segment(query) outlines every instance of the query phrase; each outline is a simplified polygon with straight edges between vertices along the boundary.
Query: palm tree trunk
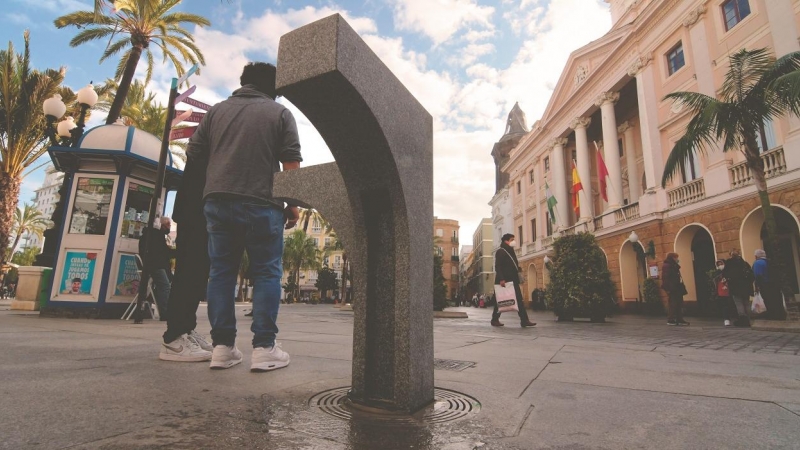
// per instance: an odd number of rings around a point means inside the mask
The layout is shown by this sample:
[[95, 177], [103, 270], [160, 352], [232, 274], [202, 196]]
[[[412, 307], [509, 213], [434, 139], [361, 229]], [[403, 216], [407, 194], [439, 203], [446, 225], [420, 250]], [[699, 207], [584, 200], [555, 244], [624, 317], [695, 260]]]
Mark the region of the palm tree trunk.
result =
[[341, 297], [342, 303], [346, 303], [347, 285], [347, 255], [344, 251], [342, 254], [342, 276]]
[[130, 56], [126, 64], [125, 70], [119, 85], [113, 102], [110, 108], [108, 116], [106, 120], [106, 124], [113, 124], [119, 117], [123, 108], [125, 99], [127, 95], [143, 50], [142, 45], [137, 45], [132, 48]]
[[1, 263], [6, 263], [6, 250], [8, 247], [11, 229], [13, 228], [14, 216], [19, 198], [21, 182], [21, 178], [12, 176], [2, 169], [0, 169], [0, 245], [3, 250]]
[[17, 230], [15, 238], [12, 246], [9, 248], [8, 253], [6, 256], [6, 261], [11, 261], [13, 257], [16, 248], [18, 244], [21, 239], [21, 236], [23, 232], [23, 230]]

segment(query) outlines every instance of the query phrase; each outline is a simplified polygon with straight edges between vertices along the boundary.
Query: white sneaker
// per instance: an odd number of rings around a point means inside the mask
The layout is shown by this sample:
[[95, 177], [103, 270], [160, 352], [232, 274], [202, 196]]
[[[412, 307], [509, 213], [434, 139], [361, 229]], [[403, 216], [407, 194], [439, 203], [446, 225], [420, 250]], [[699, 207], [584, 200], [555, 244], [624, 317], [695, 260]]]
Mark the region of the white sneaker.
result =
[[193, 330], [186, 335], [204, 350], [211, 352], [213, 351], [213, 345], [207, 341], [205, 337], [194, 330]]
[[731, 326], [731, 324], [730, 320], [725, 320], [724, 322], [724, 326]]
[[159, 355], [159, 359], [167, 361], [197, 362], [210, 360], [213, 357], [211, 352], [203, 349], [193, 340], [189, 338], [187, 334], [183, 334], [172, 342], [168, 343], [163, 343]]
[[251, 368], [251, 372], [264, 372], [282, 368], [288, 366], [290, 362], [290, 358], [289, 354], [281, 349], [279, 344], [275, 344], [273, 347], [269, 348], [258, 347], [253, 349]]
[[213, 349], [210, 367], [212, 369], [227, 369], [242, 362], [243, 355], [236, 347], [235, 345], [230, 347], [223, 345], [216, 345]]

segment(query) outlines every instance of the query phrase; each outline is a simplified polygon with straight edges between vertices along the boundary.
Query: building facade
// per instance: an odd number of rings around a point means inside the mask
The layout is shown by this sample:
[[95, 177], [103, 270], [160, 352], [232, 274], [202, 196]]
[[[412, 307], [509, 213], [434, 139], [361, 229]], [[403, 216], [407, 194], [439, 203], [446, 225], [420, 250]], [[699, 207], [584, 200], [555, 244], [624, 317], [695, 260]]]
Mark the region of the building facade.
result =
[[[525, 292], [547, 285], [548, 275], [543, 260], [556, 237], [579, 232], [594, 232], [603, 250], [623, 307], [640, 297], [639, 285], [650, 272], [638, 262], [633, 245], [655, 246], [657, 267], [669, 251], [679, 253], [689, 306], [708, 304], [707, 274], [717, 258], [727, 258], [730, 250], [738, 247], [750, 263], [755, 249], [763, 248], [762, 235], [764, 216], [750, 175], [741, 152], [724, 153], [718, 148], [708, 148], [706, 154], [688, 159], [682, 172], [662, 188], [661, 182], [665, 163], [675, 142], [681, 138], [691, 117], [688, 109], [663, 97], [674, 91], [693, 91], [716, 97], [728, 68], [728, 57], [740, 49], [768, 48], [778, 57], [799, 49], [800, 0], [609, 0], [614, 25], [607, 34], [572, 53], [542, 117], [522, 139], [499, 170], [508, 174], [517, 254], [526, 276]], [[765, 124], [761, 148], [781, 245], [773, 258], [780, 258], [790, 270], [795, 297], [800, 291], [800, 120], [796, 117], [784, 117]], [[601, 152], [608, 171], [607, 202], [600, 195], [597, 152]], [[573, 163], [584, 189], [578, 192], [579, 208], [572, 209]], [[549, 216], [545, 193], [546, 182], [557, 200], [554, 223]]]
[[[336, 292], [328, 292], [327, 295], [332, 298], [341, 298], [341, 288], [343, 284], [342, 278], [345, 266], [351, 264], [346, 260], [344, 250], [334, 250], [335, 232], [327, 227], [323, 220], [318, 215], [313, 215], [309, 222], [306, 232], [307, 236], [313, 239], [319, 252], [322, 264], [327, 266], [335, 272], [340, 285]], [[318, 275], [318, 270], [302, 269], [299, 275], [300, 298], [310, 298], [321, 294], [316, 286]], [[298, 229], [302, 229], [302, 221], [297, 227], [284, 231], [284, 239]], [[284, 270], [281, 285], [286, 284], [289, 276], [288, 272]], [[282, 298], [286, 298], [286, 292], [282, 291]], [[348, 281], [347, 285], [348, 293], [350, 285]]]
[[[45, 169], [45, 178], [40, 188], [35, 191], [34, 206], [45, 218], [49, 220], [54, 212], [55, 206], [59, 199], [58, 192], [64, 179], [64, 173], [55, 170], [54, 166], [48, 165]], [[44, 244], [43, 239], [31, 234], [28, 242], [23, 246], [30, 247], [36, 247], [41, 250]]]
[[494, 290], [494, 263], [493, 253], [494, 247], [492, 238], [493, 228], [491, 218], [483, 218], [473, 234], [471, 261], [466, 271], [466, 281], [465, 298], [470, 298], [474, 294], [480, 295], [483, 294], [492, 295]]
[[437, 253], [441, 256], [443, 261], [442, 268], [444, 278], [447, 284], [447, 293], [449, 299], [455, 299], [458, 294], [459, 280], [459, 262], [460, 258], [459, 249], [459, 224], [457, 220], [434, 218], [433, 230], [434, 234], [434, 245]]

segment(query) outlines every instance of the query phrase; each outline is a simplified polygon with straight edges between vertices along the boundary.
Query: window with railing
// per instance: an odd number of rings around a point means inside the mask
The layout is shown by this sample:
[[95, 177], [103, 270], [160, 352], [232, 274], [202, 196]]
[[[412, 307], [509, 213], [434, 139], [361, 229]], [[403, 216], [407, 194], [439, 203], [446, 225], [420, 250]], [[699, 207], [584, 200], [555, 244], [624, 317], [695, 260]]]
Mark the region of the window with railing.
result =
[[535, 242], [536, 241], [537, 231], [536, 220], [535, 218], [531, 220], [531, 230], [532, 234], [531, 235], [532, 237], [531, 242]]
[[750, 6], [748, 0], [728, 0], [722, 3], [721, 8], [722, 8], [726, 31], [727, 31], [734, 27], [751, 13]]
[[532, 169], [530, 172], [529, 170], [529, 184], [533, 184], [534, 182], [534, 173]]
[[770, 120], [765, 121], [763, 127], [763, 136], [761, 130], [757, 130], [756, 140], [759, 148], [759, 152], [763, 153], [777, 147], [774, 125], [772, 119], [768, 119]]
[[550, 161], [549, 157], [545, 157], [543, 161], [544, 172], [547, 173], [549, 172], [550, 168]]
[[313, 221], [312, 228], [312, 232], [317, 233], [321, 232], [322, 228], [321, 223], [319, 219], [315, 218]]
[[702, 176], [701, 171], [699, 160], [694, 154], [690, 154], [686, 159], [683, 168], [681, 168], [681, 173], [684, 184], [698, 179]]
[[545, 211], [546, 229], [546, 234], [549, 238], [553, 233], [552, 219], [548, 210], [546, 213]]

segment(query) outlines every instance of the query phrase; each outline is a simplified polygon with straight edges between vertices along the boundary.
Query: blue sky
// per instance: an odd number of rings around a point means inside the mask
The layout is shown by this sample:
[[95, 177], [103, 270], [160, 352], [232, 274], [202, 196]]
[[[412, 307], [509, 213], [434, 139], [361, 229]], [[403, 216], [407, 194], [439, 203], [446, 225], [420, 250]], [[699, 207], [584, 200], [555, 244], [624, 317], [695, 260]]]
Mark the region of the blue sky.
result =
[[[494, 169], [490, 151], [503, 132], [507, 113], [517, 100], [526, 113], [529, 125], [541, 117], [570, 52], [605, 34], [612, 26], [607, 4], [602, 0], [362, 0], [328, 1], [302, 0], [186, 0], [177, 8], [205, 16], [213, 23], [209, 28], [192, 30], [208, 62], [201, 75], [191, 80], [199, 86], [195, 98], [211, 103], [224, 99], [237, 85], [242, 65], [249, 60], [275, 61], [279, 37], [292, 29], [339, 11], [434, 117], [434, 209], [439, 217], [460, 220], [462, 235], [471, 235], [481, 218], [492, 215], [487, 203], [494, 193]], [[56, 17], [77, 10], [91, 9], [91, 0], [0, 0], [4, 6], [0, 15], [0, 39], [5, 47], [10, 40], [21, 50], [23, 30], [31, 30], [31, 53], [35, 68], [67, 68], [66, 84], [77, 90], [90, 81], [99, 82], [111, 76], [118, 61], [97, 62], [107, 42], [97, 42], [72, 49], [68, 44], [77, 31], [73, 28], [58, 30], [52, 24]], [[334, 160], [309, 121], [287, 102], [299, 121], [305, 166]], [[164, 100], [174, 68], [158, 62], [150, 88]], [[44, 177], [39, 171], [24, 180], [21, 201], [29, 201]], [[93, 122], [100, 122], [103, 114], [96, 114]]]

